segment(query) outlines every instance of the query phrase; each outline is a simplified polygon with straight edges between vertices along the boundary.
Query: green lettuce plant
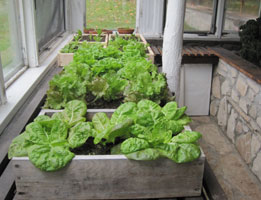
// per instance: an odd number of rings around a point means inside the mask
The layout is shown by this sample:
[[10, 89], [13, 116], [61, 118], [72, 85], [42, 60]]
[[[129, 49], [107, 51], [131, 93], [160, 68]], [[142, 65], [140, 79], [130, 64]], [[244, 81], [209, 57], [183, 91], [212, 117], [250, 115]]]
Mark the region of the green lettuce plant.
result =
[[13, 140], [9, 148], [8, 155], [9, 159], [15, 157], [28, 156], [30, 161], [38, 168], [45, 171], [55, 171], [65, 166], [74, 158], [74, 154], [69, 150], [78, 147], [84, 144], [88, 138], [92, 136], [92, 124], [89, 122], [85, 122], [86, 118], [84, 117], [87, 109], [86, 105], [82, 101], [74, 100], [66, 104], [65, 108], [62, 112], [54, 114], [52, 117], [44, 116], [39, 116], [31, 123], [27, 125], [24, 132]]
[[191, 121], [189, 117], [185, 115], [186, 107], [178, 108], [177, 102], [169, 102], [163, 107], [149, 100], [142, 100], [137, 103], [129, 102], [123, 104], [117, 108], [110, 119], [106, 114], [101, 112], [94, 115], [91, 122], [86, 122], [87, 105], [83, 102], [78, 100], [74, 100], [67, 103], [63, 111], [55, 113], [51, 117], [43, 115], [39, 116], [31, 123], [27, 125], [24, 132], [13, 140], [9, 148], [8, 155], [9, 158], [15, 157], [28, 156], [30, 161], [38, 168], [45, 171], [55, 171], [64, 167], [72, 160], [75, 155], [70, 151], [81, 146], [91, 137], [95, 145], [115, 144], [111, 151], [112, 154], [124, 154], [127, 158], [137, 160], [154, 160], [160, 157], [166, 157], [177, 163], [191, 162], [200, 156], [200, 149], [197, 142], [201, 135], [200, 133], [191, 131], [183, 130], [185, 125]]
[[[200, 133], [191, 131], [185, 131], [181, 132], [186, 124], [187, 124], [192, 120], [184, 114], [187, 107], [178, 108], [176, 102], [171, 102], [167, 104], [162, 108], [157, 104], [148, 100], [141, 100], [136, 106], [132, 104], [126, 103], [119, 107], [121, 110], [125, 110], [121, 116], [121, 118], [130, 118], [134, 120], [134, 124], [131, 128], [130, 132], [131, 136], [120, 144], [112, 149], [113, 154], [123, 153], [127, 158], [137, 160], [154, 160], [160, 157], [166, 157], [177, 163], [183, 163], [192, 161], [196, 159], [200, 156], [200, 149], [197, 142], [201, 135]], [[133, 109], [127, 109], [131, 107]]]

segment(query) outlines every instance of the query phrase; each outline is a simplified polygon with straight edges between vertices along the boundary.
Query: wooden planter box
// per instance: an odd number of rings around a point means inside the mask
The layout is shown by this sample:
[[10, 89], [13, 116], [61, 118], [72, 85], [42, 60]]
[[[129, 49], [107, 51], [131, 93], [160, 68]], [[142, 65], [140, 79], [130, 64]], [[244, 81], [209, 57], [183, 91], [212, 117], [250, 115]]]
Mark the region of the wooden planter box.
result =
[[[79, 200], [110, 199], [130, 199], [153, 198], [184, 197], [199, 196], [201, 193], [205, 156], [202, 151], [200, 158], [192, 162], [183, 164], [177, 164], [170, 160], [164, 158], [153, 161], [141, 161], [129, 160], [123, 155], [98, 155], [76, 156], [73, 159], [65, 168], [55, 172], [44, 172], [33, 166], [27, 157], [15, 158], [12, 159], [13, 170], [15, 175], [16, 187], [17, 193], [16, 200], [26, 200], [30, 199], [39, 200], [67, 200], [75, 199]], [[94, 114], [95, 109], [88, 109], [87, 118]], [[41, 114], [51, 115], [52, 111], [44, 110]], [[109, 116], [113, 113], [113, 110], [105, 110]]]
[[[146, 40], [143, 36], [144, 35], [139, 34], [135, 34], [135, 35], [138, 40], [139, 41], [145, 44], [146, 46], [148, 44]], [[131, 35], [129, 34], [118, 34], [118, 36], [126, 38], [131, 37]], [[111, 39], [112, 41], [114, 37], [115, 38], [116, 35], [114, 34], [110, 34], [109, 37], [109, 42]]]
[[58, 66], [62, 66], [61, 67], [68, 65], [71, 61], [72, 63], [73, 59], [74, 53], [63, 53], [59, 52], [58, 55]]
[[[99, 43], [105, 45], [103, 46], [107, 46], [108, 40], [108, 34], [101, 34], [101, 36], [103, 39], [103, 40], [99, 42], [100, 41], [88, 41], [88, 39], [89, 37], [98, 36], [98, 34], [82, 34], [82, 40], [78, 41], [81, 43], [84, 41], [86, 41], [88, 43]], [[73, 41], [73, 40], [74, 39], [70, 40]]]
[[150, 46], [148, 46], [147, 51], [148, 51], [147, 56], [148, 56], [148, 60], [152, 61], [153, 64], [155, 60], [155, 54], [152, 50]]

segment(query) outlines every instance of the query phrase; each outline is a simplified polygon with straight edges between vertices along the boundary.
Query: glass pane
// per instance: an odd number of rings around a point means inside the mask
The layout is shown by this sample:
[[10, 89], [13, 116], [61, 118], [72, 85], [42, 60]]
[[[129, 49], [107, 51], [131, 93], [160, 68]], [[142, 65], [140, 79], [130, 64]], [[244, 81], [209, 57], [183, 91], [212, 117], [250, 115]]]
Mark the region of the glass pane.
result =
[[227, 0], [226, 3], [226, 12], [225, 25], [224, 30], [229, 31], [238, 31], [240, 26], [250, 19], [253, 19], [258, 18], [259, 12], [259, 10], [260, 0]]
[[211, 28], [213, 12], [213, 0], [187, 0], [186, 6], [186, 10], [184, 27], [184, 31], [204, 31], [209, 32]]
[[21, 47], [20, 42], [21, 41], [19, 37], [18, 36], [18, 31], [19, 29], [17, 25], [17, 18], [16, 13], [17, 13], [15, 5], [13, 0], [0, 0], [0, 52], [2, 63], [3, 70], [4, 74], [4, 79], [6, 80], [8, 79], [16, 72], [21, 68], [23, 64]]
[[36, 31], [38, 46], [40, 52], [42, 48], [46, 46], [46, 44], [56, 36], [63, 32], [64, 30], [64, 9], [63, 0], [35, 0], [36, 14]]
[[135, 28], [136, 22], [136, 0], [86, 0], [86, 7], [87, 5], [86, 12], [87, 28], [113, 29], [122, 28]]

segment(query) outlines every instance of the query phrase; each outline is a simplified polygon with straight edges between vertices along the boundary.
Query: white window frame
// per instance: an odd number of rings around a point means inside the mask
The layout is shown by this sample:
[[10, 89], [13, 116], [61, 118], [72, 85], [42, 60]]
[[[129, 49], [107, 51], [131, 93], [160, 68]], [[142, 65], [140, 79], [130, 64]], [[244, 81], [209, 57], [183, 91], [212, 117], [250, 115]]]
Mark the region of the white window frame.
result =
[[1, 55], [0, 53], [0, 105], [5, 104], [7, 99], [6, 98], [6, 94], [4, 80], [3, 72], [2, 68]]
[[[15, 0], [19, 8], [19, 21], [21, 25], [22, 43], [22, 49], [24, 56], [24, 62], [27, 66], [20, 70], [16, 75], [11, 78], [13, 79], [5, 83], [2, 76], [3, 70], [2, 72], [1, 61], [0, 59], [0, 131], [0, 136], [4, 129], [26, 100], [37, 85], [45, 75], [50, 69], [52, 67], [56, 65], [58, 52], [73, 38], [72, 32], [77, 28], [79, 29], [83, 29], [85, 21], [84, 17], [85, 13], [82, 13], [82, 15], [77, 14], [77, 17], [72, 15], [72, 9], [76, 8], [73, 2], [79, 7], [80, 5], [84, 5], [85, 0], [65, 0], [65, 9], [66, 32], [53, 43], [50, 47], [51, 50], [42, 55], [38, 56], [38, 51], [35, 31], [34, 20], [34, 0]], [[78, 22], [78, 26], [72, 26], [73, 22]], [[28, 37], [27, 32], [29, 32], [31, 37]], [[7, 101], [4, 105], [3, 103]], [[78, 21], [81, 20], [81, 23]]]

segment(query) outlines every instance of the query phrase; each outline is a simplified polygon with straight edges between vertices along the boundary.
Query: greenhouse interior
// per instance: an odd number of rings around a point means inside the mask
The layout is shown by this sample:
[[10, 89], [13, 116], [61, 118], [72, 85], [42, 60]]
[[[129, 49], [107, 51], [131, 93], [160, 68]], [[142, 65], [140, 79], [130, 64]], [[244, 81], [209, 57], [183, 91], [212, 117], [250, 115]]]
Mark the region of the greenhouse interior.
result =
[[255, 0], [0, 0], [0, 200], [114, 200], [118, 199], [169, 200], [261, 200], [261, 0]]

